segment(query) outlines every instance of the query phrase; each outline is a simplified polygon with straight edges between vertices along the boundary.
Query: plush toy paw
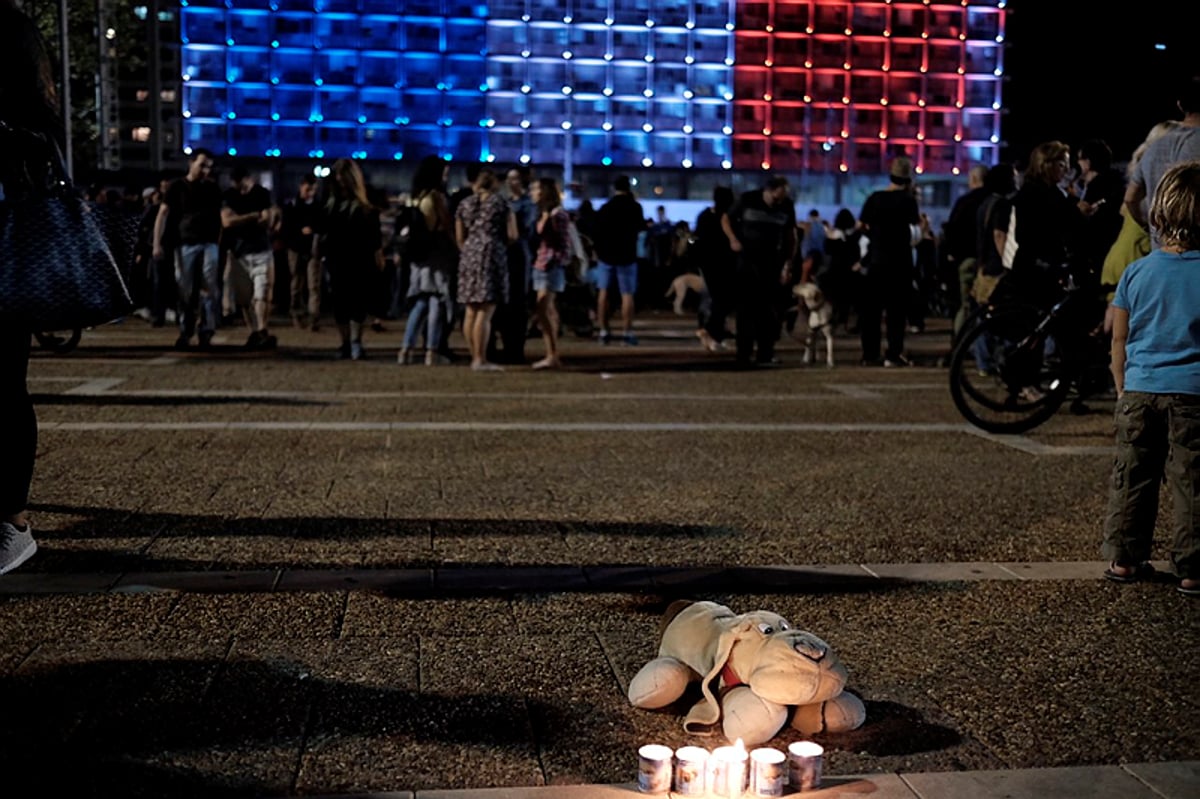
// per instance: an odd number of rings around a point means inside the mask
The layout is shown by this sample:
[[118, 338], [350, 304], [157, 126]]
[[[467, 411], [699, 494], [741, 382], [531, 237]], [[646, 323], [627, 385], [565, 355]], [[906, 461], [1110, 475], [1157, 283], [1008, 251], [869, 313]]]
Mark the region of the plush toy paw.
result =
[[787, 715], [787, 707], [759, 697], [748, 686], [738, 686], [729, 690], [721, 700], [723, 713], [722, 728], [727, 739], [731, 742], [741, 739], [747, 748], [772, 739], [786, 723]]
[[660, 657], [645, 664], [629, 684], [628, 697], [633, 706], [644, 709], [657, 709], [667, 706], [681, 697], [690, 683], [697, 678], [696, 672], [678, 660], [670, 657]]
[[791, 724], [793, 728], [807, 735], [822, 733], [838, 733], [856, 729], [864, 723], [866, 718], [865, 707], [861, 699], [852, 693], [844, 692], [835, 697], [824, 702], [798, 706], [795, 711]]

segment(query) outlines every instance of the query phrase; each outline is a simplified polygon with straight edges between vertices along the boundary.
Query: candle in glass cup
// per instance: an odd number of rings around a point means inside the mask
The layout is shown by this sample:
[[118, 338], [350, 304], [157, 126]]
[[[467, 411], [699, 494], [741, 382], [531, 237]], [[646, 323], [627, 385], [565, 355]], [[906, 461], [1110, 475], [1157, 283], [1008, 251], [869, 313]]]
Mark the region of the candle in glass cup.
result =
[[641, 746], [638, 752], [639, 767], [638, 772], [638, 790], [644, 793], [655, 793], [666, 794], [671, 787], [673, 749], [667, 746], [655, 744]]
[[740, 799], [744, 794], [748, 773], [748, 754], [740, 739], [732, 746], [726, 746], [715, 748], [709, 760], [709, 772], [708, 787], [713, 796], [723, 799]]
[[704, 796], [707, 790], [707, 773], [709, 754], [706, 749], [696, 746], [684, 746], [675, 751], [674, 792], [681, 796]]
[[823, 747], [812, 741], [799, 741], [791, 744], [788, 749], [788, 760], [789, 782], [792, 788], [799, 791], [815, 789], [819, 788], [821, 784], [823, 761]]
[[779, 797], [783, 795], [783, 788], [787, 771], [786, 758], [782, 751], [772, 748], [758, 748], [750, 752], [750, 794], [755, 797]]

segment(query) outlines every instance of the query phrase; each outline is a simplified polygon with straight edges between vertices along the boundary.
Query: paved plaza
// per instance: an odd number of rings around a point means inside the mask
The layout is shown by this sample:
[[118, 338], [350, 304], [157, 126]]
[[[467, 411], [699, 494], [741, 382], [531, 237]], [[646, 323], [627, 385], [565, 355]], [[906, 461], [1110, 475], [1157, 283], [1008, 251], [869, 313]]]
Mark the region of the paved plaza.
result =
[[[638, 323], [641, 347], [604, 346], [566, 334], [563, 371], [474, 373], [464, 366], [397, 366], [400, 325], [366, 338], [367, 361], [335, 361], [336, 332], [280, 328], [278, 353], [243, 353], [244, 329], [222, 330], [214, 353], [173, 352], [174, 333], [133, 319], [87, 332], [75, 353], [36, 352], [29, 372], [41, 429], [31, 511], [40, 552], [0, 582], [0, 758], [7, 795], [216, 797], [381, 795], [422, 799], [596, 799], [632, 795], [640, 743], [720, 745], [683, 733], [683, 706], [655, 712], [632, 709], [624, 695], [630, 678], [656, 654], [659, 617], [674, 598], [717, 600], [738, 612], [768, 608], [826, 639], [839, 654], [868, 713], [861, 730], [824, 737], [826, 788], [812, 796], [1185, 798], [1200, 795], [1200, 606], [1165, 581], [1121, 586], [1102, 581], [1099, 546], [1111, 449], [1111, 401], [1095, 401], [1088, 415], [1061, 414], [1027, 436], [993, 437], [965, 425], [948, 398], [945, 326], [912, 337], [913, 369], [860, 368], [856, 340], [838, 341], [838, 368], [802, 367], [796, 343], [784, 342], [781, 367], [738, 372], [731, 353], [705, 354], [685, 318], [653, 313]], [[1169, 510], [1165, 493], [1154, 557], [1165, 561]], [[780, 749], [802, 736], [788, 728], [770, 743]]]

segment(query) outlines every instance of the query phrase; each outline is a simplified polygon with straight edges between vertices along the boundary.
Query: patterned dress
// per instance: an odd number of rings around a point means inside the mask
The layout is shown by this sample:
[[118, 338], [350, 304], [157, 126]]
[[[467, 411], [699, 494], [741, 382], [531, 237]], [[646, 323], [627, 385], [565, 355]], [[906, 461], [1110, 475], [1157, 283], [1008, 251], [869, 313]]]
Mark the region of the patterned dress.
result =
[[509, 291], [507, 268], [507, 223], [509, 208], [504, 199], [494, 192], [485, 198], [474, 195], [460, 203], [456, 213], [466, 232], [465, 239], [459, 258], [457, 299], [459, 303], [507, 303]]

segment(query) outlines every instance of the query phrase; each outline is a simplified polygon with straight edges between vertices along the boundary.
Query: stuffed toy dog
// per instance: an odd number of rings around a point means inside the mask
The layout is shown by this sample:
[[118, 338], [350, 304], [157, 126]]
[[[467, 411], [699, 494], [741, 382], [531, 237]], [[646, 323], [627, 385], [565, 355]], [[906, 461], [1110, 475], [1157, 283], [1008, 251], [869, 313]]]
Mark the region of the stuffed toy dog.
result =
[[812, 362], [816, 356], [815, 350], [818, 332], [824, 336], [826, 355], [826, 365], [831, 368], [835, 366], [833, 332], [833, 308], [815, 283], [799, 283], [793, 289], [793, 293], [799, 301], [802, 310], [807, 311], [808, 332], [805, 339], [802, 361], [806, 365]]
[[629, 685], [628, 696], [635, 708], [660, 709], [679, 699], [691, 683], [699, 681], [702, 698], [689, 712], [682, 726], [692, 734], [712, 734], [719, 722], [729, 742], [740, 738], [747, 747], [772, 739], [787, 723], [804, 734], [853, 730], [865, 722], [865, 708], [859, 697], [844, 691], [848, 673], [828, 644], [810, 633], [796, 629], [777, 614], [761, 610], [739, 615], [714, 602], [674, 602], [664, 615], [658, 657], [643, 666]]

